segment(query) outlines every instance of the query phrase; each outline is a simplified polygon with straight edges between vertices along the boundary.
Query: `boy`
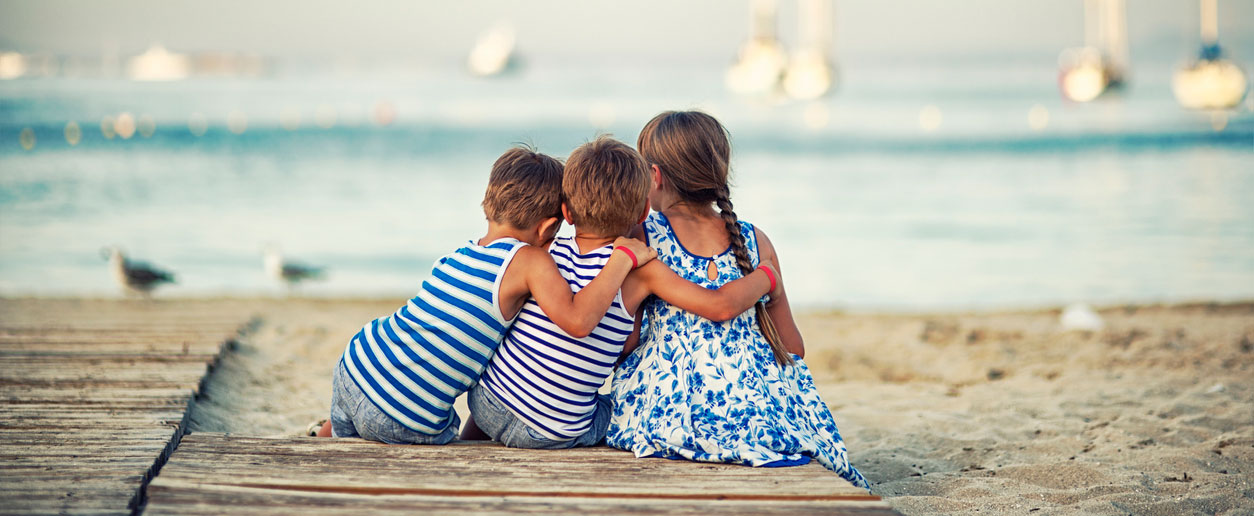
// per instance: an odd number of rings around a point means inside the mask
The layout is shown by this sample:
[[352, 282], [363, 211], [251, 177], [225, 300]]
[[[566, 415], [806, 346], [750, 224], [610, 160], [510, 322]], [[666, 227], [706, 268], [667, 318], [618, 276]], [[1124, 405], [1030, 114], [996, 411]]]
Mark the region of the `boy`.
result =
[[330, 433], [337, 437], [358, 437], [393, 444], [445, 444], [456, 437], [460, 420], [452, 408], [455, 398], [475, 383], [524, 303], [533, 300], [554, 316], [554, 323], [574, 335], [588, 335], [609, 307], [622, 281], [639, 260], [645, 263], [655, 255], [651, 249], [634, 239], [617, 239], [615, 251], [598, 279], [574, 296], [545, 249], [559, 228], [562, 164], [555, 159], [525, 148], [512, 148], [494, 163], [482, 206], [488, 220], [488, 232], [484, 237], [438, 260], [416, 296], [390, 316], [369, 322], [351, 339], [333, 376], [334, 387], [330, 419], [319, 435]]
[[[555, 314], [529, 299], [476, 386], [472, 387], [468, 399], [472, 417], [463, 433], [463, 438], [481, 438], [480, 432], [508, 446], [530, 448], [564, 448], [596, 445], [604, 439], [611, 414], [610, 398], [598, 394], [634, 328], [634, 315], [643, 300], [653, 293], [673, 304], [715, 321], [729, 320], [753, 306], [756, 301], [774, 287], [773, 271], [757, 271], [713, 291], [682, 279], [664, 264], [654, 261], [631, 272], [596, 328], [587, 336], [568, 334], [554, 319]], [[548, 248], [563, 276], [577, 292], [592, 287], [589, 281], [606, 273], [614, 243], [643, 220], [649, 211], [648, 195], [652, 185], [649, 165], [633, 148], [605, 136], [577, 148], [568, 159], [562, 184], [565, 201], [561, 207], [565, 220], [575, 225], [575, 236], [557, 238]]]

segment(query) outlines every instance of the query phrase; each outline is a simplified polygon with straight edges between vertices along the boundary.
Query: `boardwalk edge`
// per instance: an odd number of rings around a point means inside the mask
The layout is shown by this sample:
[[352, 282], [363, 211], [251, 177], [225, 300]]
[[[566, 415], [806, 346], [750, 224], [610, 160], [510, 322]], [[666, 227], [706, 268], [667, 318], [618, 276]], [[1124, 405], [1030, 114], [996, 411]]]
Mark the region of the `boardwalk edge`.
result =
[[137, 516], [143, 513], [148, 501], [147, 490], [152, 480], [157, 476], [172, 454], [178, 447], [183, 437], [188, 434], [188, 427], [194, 405], [204, 391], [207, 381], [223, 358], [237, 347], [239, 340], [254, 332], [261, 322], [259, 316], [253, 316], [232, 334], [223, 339], [212, 361], [206, 364], [206, 372], [200, 379], [189, 400], [182, 417], [174, 429], [172, 437], [144, 474], [140, 483], [128, 504], [128, 508], [133, 516]]

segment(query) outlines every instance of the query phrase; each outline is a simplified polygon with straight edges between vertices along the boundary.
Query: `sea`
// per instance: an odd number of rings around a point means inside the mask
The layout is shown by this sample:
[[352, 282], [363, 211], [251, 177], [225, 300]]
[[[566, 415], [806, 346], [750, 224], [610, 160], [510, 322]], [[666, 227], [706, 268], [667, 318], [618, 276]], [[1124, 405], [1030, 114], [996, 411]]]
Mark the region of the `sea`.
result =
[[[0, 296], [120, 296], [101, 249], [117, 245], [132, 258], [172, 272], [178, 281], [155, 291], [155, 298], [214, 296], [409, 297], [438, 257], [484, 234], [487, 225], [479, 205], [494, 158], [520, 142], [559, 157], [602, 133], [633, 144], [643, 123], [665, 109], [702, 109], [721, 119], [733, 137], [733, 199], [737, 215], [763, 229], [777, 248], [790, 301], [798, 308], [890, 311], [1031, 308], [1059, 305], [1254, 300], [1254, 100], [1218, 113], [1185, 110], [1172, 97], [1169, 78], [1179, 62], [1139, 63], [1124, 90], [1090, 103], [1072, 103], [1059, 96], [1057, 65], [1051, 61], [867, 63], [842, 67], [831, 95], [802, 103], [778, 95], [738, 96], [724, 86], [725, 63], [676, 66], [532, 65], [502, 77], [474, 78], [455, 65], [342, 72], [279, 71], [255, 77], [200, 77], [168, 82], [136, 82], [121, 78], [41, 77], [0, 81]], [[289, 291], [263, 272], [263, 248], [279, 247], [287, 259], [325, 268], [326, 276]]]

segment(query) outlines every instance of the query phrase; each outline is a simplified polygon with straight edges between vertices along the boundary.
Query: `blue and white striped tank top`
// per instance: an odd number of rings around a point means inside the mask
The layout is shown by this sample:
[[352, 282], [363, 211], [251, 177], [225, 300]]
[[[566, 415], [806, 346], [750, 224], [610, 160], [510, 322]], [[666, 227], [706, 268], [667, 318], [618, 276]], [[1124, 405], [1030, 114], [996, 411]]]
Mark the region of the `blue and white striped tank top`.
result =
[[[634, 317], [624, 309], [620, 290], [608, 311], [591, 334], [581, 340], [572, 337], [550, 321], [533, 299], [528, 300], [482, 377], [482, 384], [531, 428], [550, 439], [560, 441], [574, 439], [589, 430], [596, 407], [596, 393], [611, 372], [627, 338], [634, 329]], [[613, 252], [612, 244], [581, 255], [573, 237], [560, 237], [548, 248], [561, 273], [575, 292], [581, 290], [599, 273]]]
[[437, 435], [449, 425], [454, 400], [478, 380], [512, 321], [502, 319], [498, 295], [502, 274], [519, 248], [526, 244], [512, 238], [503, 238], [484, 246], [471, 244], [439, 259], [417, 295], [393, 314], [369, 322], [351, 339], [342, 358], [348, 372], [369, 400], [404, 426], [418, 432]]

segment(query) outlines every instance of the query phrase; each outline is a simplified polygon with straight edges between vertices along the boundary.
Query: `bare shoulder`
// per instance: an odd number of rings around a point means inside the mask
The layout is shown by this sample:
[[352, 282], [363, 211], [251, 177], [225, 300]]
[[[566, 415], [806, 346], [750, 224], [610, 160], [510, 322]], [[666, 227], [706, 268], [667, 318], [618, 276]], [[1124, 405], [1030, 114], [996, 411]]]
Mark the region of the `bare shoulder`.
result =
[[516, 252], [511, 265], [519, 265], [518, 270], [524, 270], [535, 266], [543, 260], [552, 261], [548, 251], [532, 245], [526, 245], [519, 248]]
[[545, 261], [552, 265], [551, 258], [546, 250], [530, 245], [527, 245], [519, 247], [504, 272], [506, 282], [517, 280], [525, 283], [525, 279], [531, 272], [544, 265]]
[[755, 236], [757, 241], [760, 261], [768, 261], [773, 263], [777, 263], [777, 258], [775, 250], [769, 238], [760, 226], [754, 225]]

